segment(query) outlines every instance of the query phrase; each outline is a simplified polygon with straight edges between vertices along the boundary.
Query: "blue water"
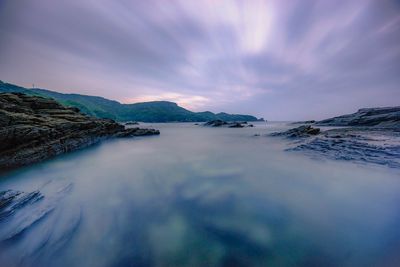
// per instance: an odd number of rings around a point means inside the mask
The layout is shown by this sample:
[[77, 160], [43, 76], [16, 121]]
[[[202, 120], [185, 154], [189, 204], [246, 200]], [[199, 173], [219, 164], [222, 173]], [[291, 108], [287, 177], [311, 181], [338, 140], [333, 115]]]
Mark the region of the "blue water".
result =
[[175, 124], [156, 124], [150, 125], [161, 130], [160, 136], [113, 140], [4, 175], [0, 179], [0, 191], [11, 190], [31, 199], [6, 216], [0, 217], [0, 267], [23, 266], [96, 266], [308, 266], [400, 266], [400, 170], [382, 166], [312, 158], [296, 153], [283, 151], [292, 144], [285, 139], [262, 136], [267, 133], [288, 128], [284, 123], [265, 124], [259, 122], [255, 128], [232, 129], [228, 128], [206, 128], [187, 123]]

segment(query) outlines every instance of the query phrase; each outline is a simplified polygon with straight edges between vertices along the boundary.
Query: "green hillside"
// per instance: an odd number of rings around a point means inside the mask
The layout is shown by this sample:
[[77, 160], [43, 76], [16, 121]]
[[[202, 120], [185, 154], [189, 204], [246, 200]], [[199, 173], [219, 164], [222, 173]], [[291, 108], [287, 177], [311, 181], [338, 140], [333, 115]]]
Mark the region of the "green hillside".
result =
[[83, 113], [102, 118], [108, 118], [120, 121], [164, 122], [199, 122], [219, 119], [227, 121], [256, 121], [257, 117], [246, 115], [221, 113], [215, 114], [209, 111], [203, 112], [193, 112], [183, 108], [172, 102], [164, 101], [157, 101], [129, 104], [122, 104], [116, 101], [107, 99], [102, 97], [76, 94], [65, 94], [43, 89], [29, 89], [0, 81], [0, 92], [19, 92], [34, 95], [38, 95], [52, 98], [67, 106], [71, 106], [79, 108]]

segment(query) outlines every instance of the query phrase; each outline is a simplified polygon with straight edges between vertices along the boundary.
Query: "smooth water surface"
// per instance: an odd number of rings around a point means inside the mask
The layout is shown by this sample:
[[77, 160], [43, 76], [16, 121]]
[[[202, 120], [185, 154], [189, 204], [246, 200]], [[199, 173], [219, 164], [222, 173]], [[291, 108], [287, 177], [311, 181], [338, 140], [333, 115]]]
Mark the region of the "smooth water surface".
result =
[[161, 130], [160, 136], [113, 140], [8, 174], [0, 179], [0, 192], [8, 189], [30, 193], [38, 190], [40, 196], [15, 209], [14, 213], [0, 220], [0, 266], [8, 267], [17, 266], [96, 266], [331, 266], [400, 266], [400, 170], [381, 166], [356, 164], [351, 162], [312, 159], [299, 153], [285, 152], [291, 141], [264, 136], [268, 132], [286, 129], [285, 124], [272, 124], [258, 123], [256, 128], [231, 129], [227, 128], [208, 128], [186, 123], [150, 125]]

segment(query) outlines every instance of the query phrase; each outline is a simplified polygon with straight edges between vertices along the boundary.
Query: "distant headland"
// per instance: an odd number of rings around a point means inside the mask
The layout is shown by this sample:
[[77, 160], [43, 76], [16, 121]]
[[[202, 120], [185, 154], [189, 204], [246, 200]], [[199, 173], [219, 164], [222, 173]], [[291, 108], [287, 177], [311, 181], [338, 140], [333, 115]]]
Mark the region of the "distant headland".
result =
[[66, 94], [48, 90], [35, 88], [29, 89], [16, 85], [0, 81], [0, 92], [6, 93], [15, 92], [46, 97], [51, 98], [66, 106], [79, 108], [82, 113], [99, 118], [105, 118], [123, 122], [124, 121], [159, 122], [202, 122], [214, 120], [233, 121], [254, 121], [263, 120], [250, 115], [219, 113], [214, 113], [209, 111], [201, 112], [193, 112], [177, 105], [176, 103], [167, 101], [157, 101], [128, 104], [122, 104], [116, 101], [97, 96], [93, 96], [77, 94]]

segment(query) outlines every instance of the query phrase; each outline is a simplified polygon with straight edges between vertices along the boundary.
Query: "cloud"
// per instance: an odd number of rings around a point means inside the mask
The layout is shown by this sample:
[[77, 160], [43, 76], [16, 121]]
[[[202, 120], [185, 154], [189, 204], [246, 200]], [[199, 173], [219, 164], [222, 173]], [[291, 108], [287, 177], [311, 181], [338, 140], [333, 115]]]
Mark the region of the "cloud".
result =
[[379, 1], [367, 0], [337, 1], [311, 0], [260, 0], [246, 1], [242, 0], [200, 1], [175, 0], [167, 3], [161, 0], [137, 1], [120, 0], [116, 1], [99, 0], [95, 1], [2, 0], [0, 6], [0, 79], [27, 86], [34, 83], [44, 88], [66, 92], [75, 92], [98, 95], [123, 101], [156, 100], [171, 100], [194, 109], [208, 109], [213, 111], [246, 112], [272, 119], [296, 119], [319, 118], [350, 112], [365, 106], [383, 106], [399, 104], [400, 62], [400, 6], [398, 1], [383, 0]]

